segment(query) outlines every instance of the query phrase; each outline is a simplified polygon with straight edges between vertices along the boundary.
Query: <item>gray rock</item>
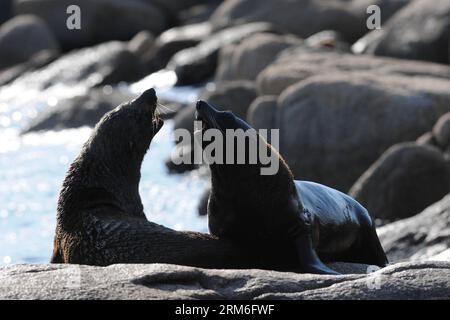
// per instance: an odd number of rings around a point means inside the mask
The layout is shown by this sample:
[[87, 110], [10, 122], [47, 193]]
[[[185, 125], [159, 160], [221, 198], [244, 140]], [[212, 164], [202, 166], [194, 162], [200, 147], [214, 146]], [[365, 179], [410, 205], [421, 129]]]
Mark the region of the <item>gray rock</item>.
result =
[[396, 143], [414, 140], [431, 129], [439, 117], [450, 110], [450, 80], [421, 77], [376, 76], [372, 74], [356, 73], [337, 73], [312, 77], [287, 88], [278, 99], [278, 128], [280, 128], [280, 150], [298, 179], [316, 181], [346, 192], [368, 167], [380, 157], [383, 152]]
[[[41, 18], [46, 21], [64, 49], [70, 49], [88, 46], [112, 40], [128, 40], [142, 30], [147, 30], [154, 34], [158, 34], [168, 27], [168, 19], [165, 13], [152, 3], [140, 1], [102, 0], [15, 0], [15, 12], [22, 14], [32, 14]], [[66, 23], [69, 16], [66, 11], [70, 5], [76, 5], [80, 7], [81, 11], [81, 29], [77, 30], [72, 30], [68, 29]]]
[[423, 260], [432, 258], [450, 249], [450, 195], [448, 195], [440, 201], [432, 205], [419, 214], [415, 216], [388, 224], [377, 229], [378, 234], [382, 244], [391, 262], [409, 260]]
[[122, 264], [105, 267], [97, 267], [77, 265], [13, 265], [0, 268], [0, 298], [7, 299], [133, 299], [309, 299], [450, 299], [450, 294], [448, 278], [450, 273], [450, 262], [417, 262], [396, 264], [369, 274], [354, 274], [363, 272], [368, 266], [341, 264], [342, 268], [353, 274], [338, 276], [330, 276], [256, 270], [211, 270], [163, 264]]
[[87, 48], [73, 51], [62, 56], [45, 67], [29, 74], [26, 74], [16, 80], [21, 86], [38, 90], [43, 90], [54, 85], [59, 85], [92, 87], [110, 84], [116, 84], [120, 82], [127, 82], [139, 80], [143, 75], [144, 68], [139, 58], [129, 50], [127, 43], [113, 41]]
[[301, 43], [300, 39], [293, 36], [283, 36], [266, 33], [257, 33], [245, 39], [233, 49], [231, 55], [223, 54], [220, 55], [219, 64], [215, 79], [217, 81], [245, 79], [246, 80], [255, 80], [258, 74], [268, 65], [275, 60], [277, 54], [288, 47]]
[[260, 96], [255, 99], [248, 110], [247, 117], [248, 122], [253, 128], [258, 129], [277, 129], [277, 96]]
[[205, 22], [201, 23], [176, 27], [175, 27], [165, 31], [156, 39], [155, 47], [150, 56], [149, 61], [150, 67], [152, 72], [159, 70], [165, 67], [174, 55], [181, 50], [196, 46], [200, 42], [211, 34], [211, 26], [209, 22]]
[[332, 30], [325, 30], [312, 35], [305, 40], [305, 45], [315, 48], [331, 48], [337, 51], [342, 52], [351, 52], [350, 44], [345, 41], [343, 37], [339, 32]]
[[387, 20], [392, 14], [411, 0], [364, 0], [348, 1], [292, 0], [230, 0], [223, 3], [214, 14], [211, 19], [212, 23], [218, 28], [226, 27], [238, 24], [259, 21], [263, 21], [271, 23], [283, 30], [297, 35], [304, 38], [323, 30], [336, 30], [343, 34], [347, 41], [353, 42], [363, 35], [367, 32], [366, 22], [367, 16], [366, 10], [369, 5], [377, 5], [381, 7], [382, 21]]
[[269, 32], [274, 30], [268, 23], [251, 23], [229, 28], [218, 32], [211, 35], [194, 47], [183, 50], [174, 55], [168, 64], [167, 68], [174, 70], [178, 78], [177, 85], [188, 85], [202, 82], [213, 76], [216, 70], [219, 50], [222, 47], [237, 43], [249, 36], [255, 33], [262, 32]]
[[44, 21], [40, 18], [29, 15], [17, 16], [0, 26], [0, 69], [7, 68], [22, 63], [26, 62], [39, 52], [46, 51], [54, 52], [56, 55], [59, 51], [59, 46], [54, 36]]
[[369, 72], [375, 75], [401, 75], [410, 77], [423, 76], [450, 79], [450, 66], [426, 62], [412, 61], [389, 58], [385, 58], [362, 55], [358, 56], [331, 51], [315, 50], [310, 49], [304, 46], [287, 49], [281, 53], [278, 59], [259, 74], [257, 82], [258, 84], [258, 89], [261, 95], [278, 95], [289, 86], [314, 75], [323, 74], [331, 74], [338, 71], [353, 72]]
[[181, 25], [184, 25], [200, 23], [208, 21], [213, 13], [222, 2], [222, 0], [211, 1], [211, 0], [206, 3], [207, 4], [197, 5], [193, 6], [185, 10], [181, 11], [178, 15], [178, 19]]
[[100, 120], [103, 115], [111, 110], [118, 105], [130, 99], [130, 96], [117, 92], [108, 92], [109, 87], [106, 87], [106, 90], [96, 89], [89, 91], [86, 95], [82, 95], [62, 100], [52, 107], [48, 107], [45, 111], [40, 113], [28, 126], [22, 133], [23, 134], [35, 131], [50, 130], [59, 130], [67, 128], [74, 128], [84, 126], [88, 126], [93, 127]]
[[354, 44], [353, 51], [359, 53], [369, 53], [382, 56], [390, 56], [400, 58], [422, 60], [444, 63], [449, 63], [450, 15], [450, 2], [447, 0], [438, 0], [434, 1], [422, 0], [412, 1], [412, 2], [396, 13], [394, 17], [385, 24], [381, 30], [375, 30], [369, 33]]
[[349, 193], [369, 211], [372, 217], [390, 221], [409, 217], [419, 213], [430, 205], [438, 201], [450, 192], [450, 167], [440, 150], [434, 147], [412, 143], [402, 143], [389, 148], [354, 184]]

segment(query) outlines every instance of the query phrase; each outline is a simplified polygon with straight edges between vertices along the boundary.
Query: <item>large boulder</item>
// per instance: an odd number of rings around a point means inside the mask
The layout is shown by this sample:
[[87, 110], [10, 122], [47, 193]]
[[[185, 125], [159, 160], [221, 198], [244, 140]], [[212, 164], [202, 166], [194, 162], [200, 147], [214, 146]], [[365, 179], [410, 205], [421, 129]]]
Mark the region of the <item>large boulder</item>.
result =
[[262, 299], [359, 299], [450, 299], [448, 277], [450, 270], [450, 262], [416, 262], [398, 264], [367, 274], [360, 274], [377, 268], [362, 265], [344, 264], [335, 264], [331, 266], [347, 275], [331, 276], [257, 270], [212, 270], [164, 264], [124, 264], [99, 267], [76, 265], [13, 265], [0, 268], [0, 299], [37, 299], [41, 300], [54, 299], [69, 299], [73, 300], [88, 299], [110, 300], [115, 299], [159, 299], [163, 300], [184, 299], [231, 299], [235, 300]]
[[395, 220], [409, 217], [420, 212], [430, 205], [441, 199], [450, 192], [450, 166], [439, 149], [426, 145], [419, 145], [415, 143], [402, 143], [389, 148], [357, 181], [348, 193], [367, 208], [372, 217], [387, 220]]
[[220, 48], [237, 43], [255, 33], [262, 32], [268, 32], [273, 31], [272, 26], [266, 23], [248, 23], [250, 24], [241, 25], [233, 27], [214, 33], [202, 41], [197, 46], [183, 50], [174, 55], [169, 62], [167, 67], [175, 71], [178, 79], [177, 85], [188, 85], [202, 82], [213, 76], [216, 70], [218, 57], [218, 53]]
[[56, 105], [48, 107], [45, 111], [41, 112], [22, 132], [23, 134], [35, 131], [50, 130], [59, 130], [69, 128], [75, 128], [83, 126], [88, 126], [93, 127], [102, 117], [106, 113], [110, 111], [120, 104], [130, 99], [130, 96], [119, 92], [109, 91], [111, 87], [107, 86], [103, 89], [92, 89], [86, 94], [65, 99], [58, 101]]
[[304, 38], [323, 30], [336, 30], [343, 34], [347, 41], [353, 42], [363, 35], [367, 32], [366, 20], [368, 16], [366, 10], [369, 5], [378, 5], [381, 9], [382, 21], [387, 20], [392, 14], [411, 0], [354, 0], [350, 1], [344, 0], [331, 1], [315, 0], [230, 0], [224, 2], [217, 10], [211, 18], [212, 23], [219, 29], [227, 26], [250, 22], [263, 21], [271, 23], [287, 32], [292, 33]]
[[338, 71], [353, 72], [368, 72], [382, 76], [385, 75], [401, 75], [411, 77], [421, 76], [443, 78], [450, 79], [450, 66], [434, 63], [404, 60], [391, 58], [386, 58], [363, 55], [358, 56], [337, 52], [311, 49], [304, 46], [289, 48], [282, 52], [277, 60], [262, 71], [258, 77], [258, 88], [261, 95], [278, 95], [289, 86], [314, 75], [323, 74], [331, 74]]
[[390, 261], [419, 260], [432, 259], [436, 256], [450, 249], [450, 195], [447, 195], [445, 198], [429, 207], [421, 213], [415, 216], [388, 224], [382, 227], [378, 228], [377, 232]]
[[222, 54], [220, 56], [218, 69], [215, 77], [216, 81], [245, 79], [248, 80], [255, 80], [258, 74], [268, 65], [275, 60], [277, 54], [288, 47], [301, 43], [301, 40], [293, 36], [283, 36], [267, 33], [258, 33], [245, 39], [235, 47], [230, 55]]
[[450, 1], [446, 0], [437, 0], [433, 1], [425, 0], [417, 0], [412, 2], [401, 10], [379, 30], [375, 30], [369, 33], [354, 44], [353, 50], [358, 53], [369, 53], [382, 56], [389, 56], [407, 59], [413, 59], [431, 61], [443, 63], [449, 63], [450, 23]]
[[280, 150], [297, 178], [316, 181], [346, 192], [368, 167], [379, 158], [382, 153], [391, 146], [399, 142], [412, 141], [431, 129], [439, 117], [450, 110], [450, 80], [422, 77], [379, 76], [367, 73], [339, 73], [314, 76], [289, 87], [282, 93], [277, 102], [278, 106], [277, 119], [280, 130]]
[[[15, 12], [19, 14], [32, 14], [41, 18], [46, 21], [54, 33], [64, 49], [70, 49], [88, 46], [111, 40], [129, 40], [140, 31], [147, 30], [155, 34], [158, 34], [168, 27], [168, 23], [167, 16], [161, 9], [150, 2], [136, 1], [107, 0], [15, 0]], [[67, 8], [72, 5], [77, 5], [81, 11], [81, 28], [72, 30], [67, 27], [67, 20], [71, 14], [66, 14]]]
[[1, 25], [0, 30], [0, 70], [18, 64], [26, 62], [35, 55], [43, 51], [50, 51], [55, 53], [59, 53], [59, 46], [53, 34], [44, 21], [37, 17], [29, 15], [22, 15], [14, 18]]

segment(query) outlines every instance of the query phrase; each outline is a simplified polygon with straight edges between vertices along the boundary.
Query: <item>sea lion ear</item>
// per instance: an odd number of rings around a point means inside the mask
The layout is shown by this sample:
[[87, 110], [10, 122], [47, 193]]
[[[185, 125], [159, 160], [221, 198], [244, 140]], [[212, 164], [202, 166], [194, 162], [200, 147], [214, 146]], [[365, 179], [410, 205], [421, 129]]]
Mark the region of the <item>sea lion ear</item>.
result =
[[142, 93], [137, 99], [137, 101], [147, 104], [154, 105], [156, 104], [157, 100], [156, 92], [154, 88], [151, 88]]

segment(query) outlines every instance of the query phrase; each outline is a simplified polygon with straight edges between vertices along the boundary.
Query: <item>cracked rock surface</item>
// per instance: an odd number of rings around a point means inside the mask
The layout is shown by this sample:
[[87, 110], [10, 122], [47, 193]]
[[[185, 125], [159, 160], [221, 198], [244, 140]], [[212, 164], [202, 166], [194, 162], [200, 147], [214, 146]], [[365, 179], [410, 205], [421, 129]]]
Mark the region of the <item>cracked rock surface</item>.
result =
[[211, 270], [163, 264], [124, 264], [101, 267], [70, 265], [16, 265], [0, 268], [0, 299], [450, 299], [450, 262], [410, 262], [395, 264], [365, 275], [366, 270], [371, 271], [375, 269], [370, 266], [338, 263], [330, 266], [346, 274], [339, 276], [330, 276], [258, 270]]

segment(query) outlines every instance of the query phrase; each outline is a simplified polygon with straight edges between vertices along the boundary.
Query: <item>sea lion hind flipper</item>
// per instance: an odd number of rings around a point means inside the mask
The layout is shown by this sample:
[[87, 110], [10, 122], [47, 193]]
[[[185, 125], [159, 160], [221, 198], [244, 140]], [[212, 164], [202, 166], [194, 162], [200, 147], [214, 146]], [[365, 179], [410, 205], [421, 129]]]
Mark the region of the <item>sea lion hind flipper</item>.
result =
[[337, 272], [328, 267], [321, 261], [313, 247], [311, 236], [310, 234], [303, 234], [294, 238], [294, 241], [300, 262], [300, 270], [305, 273], [321, 274], [336, 275], [341, 275]]

